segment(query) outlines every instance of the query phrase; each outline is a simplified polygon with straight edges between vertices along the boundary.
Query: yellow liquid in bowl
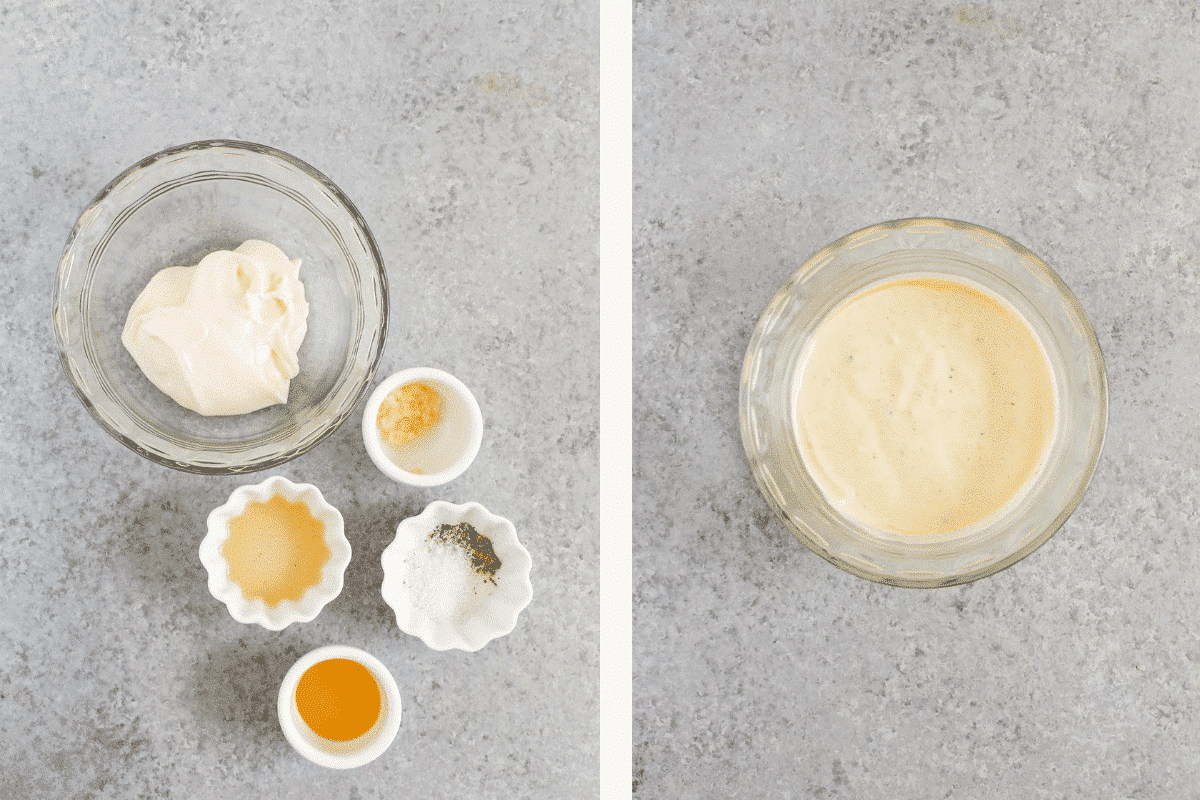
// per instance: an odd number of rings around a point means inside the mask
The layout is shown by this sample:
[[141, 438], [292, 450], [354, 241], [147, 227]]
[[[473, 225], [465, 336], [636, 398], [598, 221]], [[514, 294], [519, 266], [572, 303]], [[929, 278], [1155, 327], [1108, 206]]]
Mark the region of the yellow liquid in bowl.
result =
[[247, 598], [261, 597], [270, 608], [286, 600], [299, 600], [309, 588], [320, 583], [322, 568], [332, 555], [324, 536], [324, 523], [315, 517], [303, 501], [290, 501], [277, 494], [267, 502], [251, 501], [243, 513], [232, 519], [229, 524], [230, 534], [220, 550], [229, 565], [229, 577], [242, 588]]
[[376, 724], [382, 707], [382, 693], [373, 675], [365, 666], [351, 659], [336, 658], [321, 661], [308, 668], [302, 675], [297, 685], [295, 697], [298, 712], [310, 729], [319, 736], [336, 741], [349, 741], [364, 735]]

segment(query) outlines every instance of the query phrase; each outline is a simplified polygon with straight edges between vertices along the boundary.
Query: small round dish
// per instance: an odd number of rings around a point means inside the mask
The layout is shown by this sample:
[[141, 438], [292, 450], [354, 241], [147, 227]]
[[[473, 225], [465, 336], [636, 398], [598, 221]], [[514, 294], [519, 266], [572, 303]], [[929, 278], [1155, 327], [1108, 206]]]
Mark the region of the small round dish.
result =
[[[343, 518], [338, 510], [326, 502], [319, 490], [311, 484], [296, 484], [280, 476], [273, 476], [260, 483], [237, 488], [226, 503], [210, 512], [207, 522], [207, 533], [200, 545], [199, 556], [208, 573], [208, 588], [214, 598], [224, 603], [235, 620], [247, 624], [256, 624], [273, 631], [281, 630], [292, 623], [312, 621], [324, 607], [339, 595], [343, 587], [344, 572], [351, 558], [351, 547], [345, 535]], [[323, 524], [324, 541], [329, 551], [328, 559], [320, 566], [319, 581], [307, 589], [299, 600], [284, 599], [271, 607], [262, 597], [248, 598], [242, 587], [230, 577], [230, 565], [222, 550], [230, 537], [230, 521], [245, 512], [250, 501], [265, 502], [278, 495], [287, 501], [304, 503], [312, 515]], [[299, 550], [278, 553], [294, 561], [302, 557]]]
[[[301, 160], [268, 146], [212, 139], [170, 148], [138, 162], [111, 181], [82, 213], [68, 239], [60, 263], [52, 306], [60, 359], [76, 393], [101, 427], [123, 444], [151, 461], [184, 471], [209, 474], [247, 473], [277, 466], [311, 449], [349, 416], [368, 389], [386, 336], [388, 302], [386, 274], [379, 251], [363, 217], [332, 181]], [[148, 381], [120, 340], [132, 302], [157, 272], [169, 266], [193, 266], [214, 250], [232, 250], [248, 239], [263, 239], [301, 261], [300, 276], [309, 302], [308, 330], [298, 354], [300, 372], [291, 382], [287, 403], [234, 417], [205, 417], [179, 405]]]
[[[1093, 328], [1078, 301], [1055, 272], [1025, 247], [987, 228], [951, 220], [922, 218], [887, 222], [852, 233], [819, 251], [794, 273], [766, 307], [751, 338], [741, 374], [739, 409], [743, 444], [759, 488], [779, 518], [799, 541], [833, 564], [857, 576], [889, 585], [928, 588], [966, 583], [996, 573], [1035, 551], [1060, 528], [1082, 499], [1102, 451], [1107, 418], [1107, 390], [1104, 361]], [[1055, 432], [1041, 467], [1020, 494], [995, 517], [959, 531], [914, 535], [891, 534], [858, 523], [830, 503], [806, 468], [800, 451], [795, 408], [796, 379], [808, 344], [821, 321], [844, 300], [871, 285], [906, 276], [931, 273], [962, 282], [978, 284], [1006, 301], [1025, 319], [1047, 353], [1057, 397], [1058, 413]]]
[[[431, 502], [420, 515], [403, 520], [398, 526], [396, 537], [381, 554], [384, 576], [381, 591], [384, 599], [395, 612], [399, 627], [407, 634], [418, 636], [430, 648], [441, 651], [452, 649], [476, 651], [493, 639], [513, 631], [518, 615], [532, 600], [531, 559], [527, 549], [518, 541], [514, 525], [474, 502], [458, 505], [439, 500]], [[490, 559], [486, 548], [472, 548], [437, 533], [465, 523], [488, 540], [498, 565]]]
[[[387, 668], [375, 657], [360, 649], [344, 645], [328, 645], [316, 649], [303, 656], [291, 667], [281, 683], [277, 705], [278, 719], [284, 735], [295, 750], [311, 762], [328, 768], [347, 769], [362, 766], [377, 758], [390, 747], [397, 735], [401, 721], [401, 696], [395, 680]], [[352, 740], [338, 741], [320, 736], [304, 721], [297, 703], [297, 689], [304, 672], [318, 663], [330, 659], [345, 659], [356, 662], [368, 670], [380, 690], [381, 708], [375, 723], [367, 732]]]
[[[446, 372], [428, 367], [416, 367], [394, 373], [380, 382], [366, 402], [362, 420], [362, 436], [367, 452], [380, 471], [395, 481], [418, 487], [431, 487], [444, 484], [460, 476], [473, 462], [481, 446], [483, 425], [481, 410], [472, 392], [458, 379]], [[380, 406], [393, 390], [411, 383], [420, 382], [432, 387], [441, 398], [441, 417], [432, 428], [409, 443], [396, 448], [382, 439], [377, 423]]]

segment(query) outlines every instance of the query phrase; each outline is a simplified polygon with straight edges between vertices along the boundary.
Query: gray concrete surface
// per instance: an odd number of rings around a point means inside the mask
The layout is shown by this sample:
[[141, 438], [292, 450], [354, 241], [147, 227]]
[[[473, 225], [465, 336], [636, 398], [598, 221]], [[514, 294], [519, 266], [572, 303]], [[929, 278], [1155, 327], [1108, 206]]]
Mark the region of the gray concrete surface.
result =
[[[1195, 3], [731, 3], [642, 1], [634, 12], [634, 798], [1195, 798], [1200, 780], [1200, 518], [1197, 506], [1197, 403], [1200, 397], [1200, 247], [1197, 223], [1200, 134], [1200, 28]], [[742, 451], [737, 418], [738, 373], [756, 319], [778, 287], [811, 253], [848, 232], [889, 219], [924, 215], [965, 219], [1006, 233], [1045, 258], [1072, 288], [1093, 321], [1107, 361], [1111, 406], [1106, 450], [1082, 506], [1047, 545], [1006, 571], [970, 586], [933, 591], [895, 589], [857, 579], [828, 565], [792, 539], [758, 493]]]
[[[264, 2], [4, 3], [0, 11], [0, 169], [5, 185], [0, 207], [0, 798], [585, 798], [598, 796], [597, 349], [597, 15], [594, 3]], [[49, 312], [58, 258], [79, 212], [118, 171], [163, 147], [216, 136], [262, 142], [299, 156], [336, 181], [368, 220], [389, 268], [392, 324], [378, 374], [420, 364], [447, 369], [473, 388], [487, 426], [480, 455], [465, 475], [440, 489], [418, 490], [393, 484], [373, 468], [353, 420], [311, 452], [281, 468], [246, 479], [181, 474], [143, 460], [104, 433], [74, 395], [58, 362]], [[514, 522], [533, 559], [534, 599], [511, 634], [475, 653], [437, 652], [399, 631], [380, 595], [380, 555], [400, 521], [435, 499], [477, 501]], [[197, 553], [206, 517], [237, 485], [277, 473], [316, 485], [343, 514], [354, 553], [342, 594], [313, 621], [276, 633], [237, 623], [209, 593]], [[389, 666], [404, 696], [403, 724], [392, 748], [370, 765], [344, 773], [316, 767], [293, 752], [276, 723], [276, 691], [288, 667], [306, 651], [331, 642], [362, 647]]]

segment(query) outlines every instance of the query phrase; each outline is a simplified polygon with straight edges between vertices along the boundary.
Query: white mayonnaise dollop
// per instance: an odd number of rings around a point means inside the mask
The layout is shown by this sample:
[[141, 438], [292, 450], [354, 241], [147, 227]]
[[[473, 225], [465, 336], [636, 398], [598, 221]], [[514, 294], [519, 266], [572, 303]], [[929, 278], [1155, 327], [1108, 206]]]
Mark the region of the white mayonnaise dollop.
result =
[[299, 275], [300, 259], [291, 260], [275, 245], [251, 239], [232, 251], [214, 251], [193, 267], [173, 266], [162, 270], [153, 277], [131, 306], [121, 340], [147, 378], [182, 406], [207, 416], [243, 414], [287, 401], [290, 380], [299, 373], [298, 351], [307, 331], [308, 305]]

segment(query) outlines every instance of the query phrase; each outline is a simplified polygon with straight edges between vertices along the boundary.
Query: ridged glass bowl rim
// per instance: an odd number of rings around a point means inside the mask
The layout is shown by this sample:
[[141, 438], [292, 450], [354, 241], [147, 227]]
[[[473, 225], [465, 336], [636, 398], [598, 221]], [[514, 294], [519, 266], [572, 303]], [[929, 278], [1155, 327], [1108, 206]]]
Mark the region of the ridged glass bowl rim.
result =
[[[52, 308], [56, 342], [60, 361], [73, 389], [89, 413], [104, 430], [122, 444], [148, 460], [180, 471], [212, 475], [227, 475], [251, 473], [279, 466], [310, 450], [339, 428], [352, 413], [369, 388], [386, 340], [389, 315], [389, 299], [387, 273], [377, 244], [365, 219], [345, 193], [329, 178], [306, 162], [277, 148], [249, 141], [229, 139], [206, 139], [169, 147], [145, 157], [121, 172], [100, 190], [80, 214], [67, 239], [60, 257], [53, 293]], [[143, 446], [129, 436], [89, 396], [76, 372], [75, 357], [87, 354], [72, 352], [62, 307], [66, 288], [73, 269], [88, 267], [78, 294], [86, 294], [94, 276], [94, 265], [76, 265], [72, 263], [73, 249], [80, 234], [88, 226], [90, 217], [113, 194], [159, 163], [190, 154], [200, 154], [221, 150], [251, 154], [272, 159], [308, 177], [322, 190], [328, 193], [345, 213], [369, 256], [371, 269], [362, 276], [373, 283], [378, 302], [378, 332], [371, 340], [365, 368], [356, 387], [345, 396], [337, 413], [331, 415], [288, 449], [234, 462], [206, 460], [197, 449], [190, 458], [183, 459]], [[131, 211], [126, 209], [116, 216], [121, 223]], [[133, 209], [139, 208], [147, 202], [144, 195]], [[343, 384], [338, 383], [329, 396], [334, 395]]]
[[[952, 219], [921, 217], [887, 221], [847, 234], [815, 253], [787, 279], [765, 308], [751, 337], [741, 373], [739, 391], [739, 420], [743, 446], [758, 487], [774, 512], [798, 541], [832, 564], [858, 577], [889, 585], [914, 588], [934, 588], [971, 582], [994, 574], [1020, 561], [1049, 540], [1079, 505], [1091, 481], [1103, 449], [1107, 423], [1108, 405], [1105, 363], [1091, 322], [1075, 296], [1053, 269], [1023, 245], [989, 228]], [[756, 432], [751, 410], [751, 382], [764, 348], [764, 340], [781, 305], [818, 270], [855, 245], [911, 228], [918, 232], [921, 226], [957, 231], [988, 239], [989, 243], [1010, 249], [1041, 282], [1051, 287], [1078, 322], [1077, 331], [1085, 341], [1086, 358], [1092, 368], [1096, 394], [1096, 407], [1084, 462], [1078, 469], [1071, 491], [1052, 520], [1014, 552], [956, 574], [923, 575], [915, 571], [903, 574], [884, 571], [875, 565], [838, 556], [788, 514], [775, 492], [780, 491], [764, 468], [764, 458], [753, 442]], [[823, 497], [818, 500], [823, 516], [853, 528], [858, 526], [830, 507]]]

